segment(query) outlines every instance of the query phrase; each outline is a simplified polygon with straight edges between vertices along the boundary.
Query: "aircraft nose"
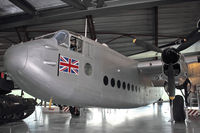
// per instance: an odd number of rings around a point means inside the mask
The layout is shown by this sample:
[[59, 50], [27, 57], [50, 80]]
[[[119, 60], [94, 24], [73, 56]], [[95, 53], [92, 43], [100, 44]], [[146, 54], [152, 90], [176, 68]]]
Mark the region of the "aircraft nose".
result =
[[20, 44], [12, 46], [6, 50], [4, 57], [4, 66], [7, 71], [11, 73], [15, 72], [19, 70], [22, 70], [25, 66], [28, 54], [28, 46], [24, 44]]

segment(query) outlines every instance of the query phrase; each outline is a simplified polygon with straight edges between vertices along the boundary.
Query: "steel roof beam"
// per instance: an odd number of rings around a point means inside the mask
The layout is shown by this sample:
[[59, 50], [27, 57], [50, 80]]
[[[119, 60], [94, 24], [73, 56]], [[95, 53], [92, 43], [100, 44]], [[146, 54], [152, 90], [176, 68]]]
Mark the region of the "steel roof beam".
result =
[[82, 10], [86, 10], [88, 8], [79, 0], [61, 0], [64, 2], [68, 4], [69, 5], [70, 5], [75, 8]]
[[92, 15], [88, 15], [87, 17], [86, 15], [88, 27], [89, 29], [91, 39], [94, 40], [96, 39], [96, 33], [93, 19]]
[[[16, 44], [17, 42], [14, 41], [6, 36], [1, 36], [0, 38], [9, 42], [10, 43]], [[1, 50], [1, 46], [0, 48]]]
[[19, 28], [15, 28], [16, 30], [17, 35], [20, 43], [21, 41], [22, 43], [22, 38], [18, 29]]
[[158, 46], [158, 7], [157, 6], [153, 8], [154, 12], [154, 27], [153, 25], [154, 32], [153, 30], [154, 34], [154, 44], [157, 48]]
[[[0, 30], [5, 29], [17, 27], [25, 25], [27, 26], [31, 25], [48, 24], [64, 21], [68, 20], [79, 19], [83, 19], [88, 15], [92, 15], [93, 17], [104, 16], [109, 12], [109, 14], [116, 14], [119, 10], [122, 14], [122, 12], [127, 12], [127, 10], [151, 8], [157, 6], [164, 4], [170, 4], [180, 2], [184, 2], [199, 1], [197, 0], [150, 0], [152, 1], [147, 1], [137, 2], [137, 3], [133, 1], [128, 3], [129, 4], [124, 4], [113, 6], [109, 6], [87, 10], [83, 10], [71, 12], [61, 11], [61, 10], [58, 12], [50, 10], [48, 11], [40, 11], [40, 14], [32, 18], [29, 16], [25, 15], [21, 15], [17, 16], [18, 17], [13, 16], [10, 18], [5, 19], [1, 17], [0, 18], [3, 21], [0, 21]], [[56, 12], [56, 14], [54, 13], [51, 12]]]
[[33, 8], [33, 5], [32, 5], [26, 0], [8, 0], [18, 7], [24, 11], [24, 12], [30, 14], [28, 15], [33, 15], [37, 14], [37, 11], [34, 6]]
[[[0, 49], [5, 49], [5, 50], [11, 46], [11, 44], [2, 44], [1, 46], [0, 44]], [[12, 43], [13, 43], [13, 42], [12, 41]], [[1, 59], [0, 58], [0, 60], [1, 60]]]
[[95, 7], [99, 8], [103, 7], [104, 3], [104, 0], [97, 0], [97, 6]]
[[92, 2], [91, 4], [92, 0], [81, 0], [83, 4], [87, 7], [88, 7], [92, 6]]
[[[154, 35], [154, 44], [157, 48], [158, 46], [158, 29], [159, 31], [158, 27], [159, 29], [158, 24], [158, 7], [157, 6], [153, 8], [154, 12], [154, 26], [153, 27], [154, 31], [153, 29]], [[155, 59], [158, 59], [156, 56]]]

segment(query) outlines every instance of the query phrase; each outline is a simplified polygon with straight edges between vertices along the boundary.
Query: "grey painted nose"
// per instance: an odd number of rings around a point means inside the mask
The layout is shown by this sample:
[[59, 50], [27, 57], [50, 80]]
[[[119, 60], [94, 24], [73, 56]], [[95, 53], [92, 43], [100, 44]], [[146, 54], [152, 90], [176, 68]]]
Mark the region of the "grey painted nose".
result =
[[24, 69], [27, 59], [28, 53], [28, 46], [24, 44], [17, 44], [19, 45], [12, 46], [9, 48], [7, 50], [4, 56], [4, 66], [7, 71], [7, 72], [12, 73], [14, 73], [20, 70]]

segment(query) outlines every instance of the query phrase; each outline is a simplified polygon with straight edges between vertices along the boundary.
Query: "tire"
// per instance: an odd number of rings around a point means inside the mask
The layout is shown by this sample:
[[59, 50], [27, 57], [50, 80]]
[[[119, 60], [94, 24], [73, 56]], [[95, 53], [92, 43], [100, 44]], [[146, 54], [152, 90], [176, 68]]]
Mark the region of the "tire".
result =
[[70, 106], [69, 109], [72, 116], [80, 116], [80, 112], [78, 108], [76, 107], [74, 107]]
[[186, 117], [184, 107], [184, 100], [182, 96], [178, 95], [176, 95], [174, 100], [173, 101], [173, 115], [175, 122], [184, 122]]

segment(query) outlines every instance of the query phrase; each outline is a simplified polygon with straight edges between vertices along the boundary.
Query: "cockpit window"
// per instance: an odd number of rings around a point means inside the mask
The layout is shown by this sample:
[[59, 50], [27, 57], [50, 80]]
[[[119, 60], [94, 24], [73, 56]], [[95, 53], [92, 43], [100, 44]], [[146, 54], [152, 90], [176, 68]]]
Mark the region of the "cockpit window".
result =
[[70, 41], [70, 50], [75, 51], [81, 53], [82, 53], [82, 40], [74, 36], [71, 36]]
[[69, 37], [68, 33], [63, 31], [61, 31], [57, 33], [54, 37], [57, 41], [58, 45], [60, 45], [64, 46], [68, 48], [69, 47], [69, 43], [68, 39]]

